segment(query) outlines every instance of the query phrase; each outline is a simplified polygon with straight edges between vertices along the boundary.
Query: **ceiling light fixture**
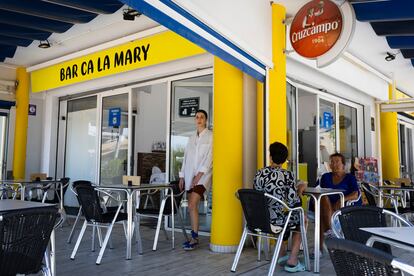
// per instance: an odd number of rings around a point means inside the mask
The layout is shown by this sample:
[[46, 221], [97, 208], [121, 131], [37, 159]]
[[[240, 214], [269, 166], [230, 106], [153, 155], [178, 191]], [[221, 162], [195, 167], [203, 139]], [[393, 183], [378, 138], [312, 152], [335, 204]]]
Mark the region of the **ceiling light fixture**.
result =
[[389, 52], [385, 53], [387, 54], [385, 58], [386, 61], [391, 61], [395, 59], [396, 58], [396, 54], [394, 54]]
[[46, 41], [40, 41], [39, 45], [38, 46], [39, 48], [46, 49], [51, 47], [51, 46], [48, 40], [44, 40]]
[[135, 17], [139, 17], [141, 14], [141, 13], [134, 9], [130, 8], [127, 8], [123, 10], [123, 19], [126, 20], [132, 21], [135, 20]]

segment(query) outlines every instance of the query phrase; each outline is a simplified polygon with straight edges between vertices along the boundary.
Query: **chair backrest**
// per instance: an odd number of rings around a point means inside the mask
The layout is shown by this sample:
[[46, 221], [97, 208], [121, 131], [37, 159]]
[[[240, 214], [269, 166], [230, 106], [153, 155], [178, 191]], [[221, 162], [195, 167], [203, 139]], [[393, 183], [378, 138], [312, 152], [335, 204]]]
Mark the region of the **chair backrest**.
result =
[[47, 176], [47, 174], [45, 173], [34, 173], [30, 174], [30, 180], [33, 181], [46, 180]]
[[79, 204], [82, 208], [83, 213], [87, 221], [92, 222], [103, 222], [102, 215], [104, 211], [100, 204], [100, 200], [97, 192], [93, 186], [88, 183], [76, 183], [75, 190], [77, 194], [77, 198], [79, 202]]
[[0, 213], [0, 275], [5, 275], [27, 274], [36, 273], [40, 270], [42, 265], [43, 255], [49, 243], [51, 233], [55, 225], [58, 214], [58, 209], [54, 206], [49, 207], [29, 209], [10, 212], [3, 214]]
[[374, 193], [371, 188], [369, 184], [367, 183], [361, 183], [361, 186], [364, 192], [364, 194], [367, 200], [369, 205], [372, 206], [376, 206], [376, 202], [375, 200]]
[[[179, 182], [177, 181], [171, 181], [170, 184], [172, 185], [174, 196], [174, 202], [175, 200], [174, 207], [174, 214], [176, 214], [178, 210], [177, 211], [177, 206], [179, 209], [183, 195], [185, 191], [180, 191], [179, 186]], [[171, 197], [168, 197], [166, 200], [164, 209], [163, 214], [166, 215], [170, 215], [171, 213]]]
[[254, 232], [273, 233], [270, 222], [270, 215], [268, 205], [268, 199], [266, 198], [264, 193], [251, 189], [240, 189], [237, 193], [242, 206], [243, 211], [246, 222], [246, 225], [250, 231]]
[[[360, 243], [365, 244], [369, 238], [370, 238], [371, 234], [367, 232], [359, 229], [365, 227], [387, 227], [386, 217], [381, 208], [373, 206], [349, 206], [340, 209], [339, 219], [342, 231], [345, 239], [355, 241]], [[383, 244], [379, 243], [375, 243], [374, 246], [375, 247], [382, 250], [386, 252], [391, 252], [390, 246]]]
[[391, 263], [393, 260], [393, 256], [380, 250], [349, 240], [348, 240], [334, 238], [325, 240], [336, 274], [339, 276], [358, 275], [374, 275], [378, 276], [383, 275], [391, 275], [393, 276], [402, 275], [401, 271], [393, 267]]

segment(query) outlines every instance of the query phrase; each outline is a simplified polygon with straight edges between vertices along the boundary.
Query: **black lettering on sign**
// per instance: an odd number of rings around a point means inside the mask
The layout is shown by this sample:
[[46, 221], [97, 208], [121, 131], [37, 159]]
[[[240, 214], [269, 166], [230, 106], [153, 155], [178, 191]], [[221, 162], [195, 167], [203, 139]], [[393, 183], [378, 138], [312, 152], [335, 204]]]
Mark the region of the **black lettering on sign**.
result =
[[78, 76], [77, 72], [78, 68], [77, 64], [74, 64], [72, 67], [72, 76], [73, 78], [78, 77]]
[[125, 65], [133, 63], [132, 62], [132, 54], [130, 49], [129, 48], [126, 52], [125, 59]]
[[141, 50], [140, 46], [138, 46], [134, 48], [134, 63], [138, 62], [137, 61], [137, 60], [140, 61], [141, 61], [140, 55], [141, 51]]
[[108, 55], [107, 54], [104, 58], [104, 62], [103, 67], [104, 70], [110, 69], [110, 60]]
[[150, 46], [150, 44], [147, 44], [147, 46], [141, 46], [142, 50], [142, 51], [144, 54], [144, 60], [147, 60], [147, 57]]
[[84, 62], [82, 62], [81, 69], [81, 75], [84, 76], [85, 76], [87, 72], [86, 73], [86, 68], [87, 64], [84, 60]]
[[88, 62], [88, 69], [87, 74], [93, 74], [94, 70], [94, 67], [93, 62], [94, 61], [90, 60]]
[[60, 71], [60, 81], [64, 81], [65, 79], [65, 72], [64, 68], [61, 68]]
[[124, 64], [124, 52], [122, 51], [119, 53], [115, 53], [114, 63], [114, 67], [121, 66], [125, 65]]
[[71, 69], [69, 65], [66, 69], [66, 80], [71, 79]]

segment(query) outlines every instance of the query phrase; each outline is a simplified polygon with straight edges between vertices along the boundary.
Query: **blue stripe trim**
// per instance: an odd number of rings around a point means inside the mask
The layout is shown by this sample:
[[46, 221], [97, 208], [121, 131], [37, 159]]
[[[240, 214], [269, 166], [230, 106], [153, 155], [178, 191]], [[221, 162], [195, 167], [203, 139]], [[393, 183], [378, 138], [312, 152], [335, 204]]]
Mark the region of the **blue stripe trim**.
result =
[[159, 1], [163, 3], [196, 25], [204, 30], [208, 33], [216, 38], [221, 41], [228, 46], [258, 66], [264, 69], [267, 67], [262, 63], [248, 54], [233, 43], [220, 34], [215, 31], [210, 27], [198, 19], [181, 7], [176, 4], [170, 0], [161, 0]]
[[390, 37], [386, 37], [386, 39], [390, 48], [395, 49], [413, 49], [414, 47], [414, 36], [388, 36]]
[[5, 109], [9, 109], [13, 106], [15, 106], [15, 102], [9, 101], [0, 100], [0, 108]]
[[259, 81], [264, 82], [265, 76], [261, 73], [242, 62], [225, 51], [207, 40], [183, 25], [179, 23], [170, 17], [144, 1], [145, 0], [119, 0], [122, 2], [139, 11], [147, 16], [194, 43], [199, 46], [203, 48], [210, 53], [220, 58], [238, 68], [242, 71], [250, 75]]

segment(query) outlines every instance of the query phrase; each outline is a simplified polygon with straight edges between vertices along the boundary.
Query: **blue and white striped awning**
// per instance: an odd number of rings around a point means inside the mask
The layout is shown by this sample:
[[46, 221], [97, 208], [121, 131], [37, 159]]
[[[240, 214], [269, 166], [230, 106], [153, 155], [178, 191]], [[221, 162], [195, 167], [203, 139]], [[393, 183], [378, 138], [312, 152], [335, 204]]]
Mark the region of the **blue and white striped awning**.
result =
[[261, 62], [223, 36], [215, 30], [211, 28], [171, 0], [119, 0], [123, 3], [135, 9], [180, 35], [214, 55], [231, 64], [260, 81], [264, 81], [266, 72], [266, 66]]
[[414, 67], [414, 0], [379, 0], [371, 1], [351, 0], [356, 14], [357, 20], [364, 22], [369, 22], [377, 35], [386, 37], [389, 46], [393, 49], [399, 49], [404, 57], [405, 58], [410, 59]]
[[48, 39], [52, 33], [63, 33], [76, 24], [86, 23], [90, 21], [100, 14], [110, 14], [115, 12], [121, 8], [123, 4], [117, 0], [50, 0], [46, 1], [38, 0], [0, 0], [0, 63], [7, 58], [11, 58], [14, 56], [17, 46], [26, 47], [30, 45], [33, 41], [43, 41]]

